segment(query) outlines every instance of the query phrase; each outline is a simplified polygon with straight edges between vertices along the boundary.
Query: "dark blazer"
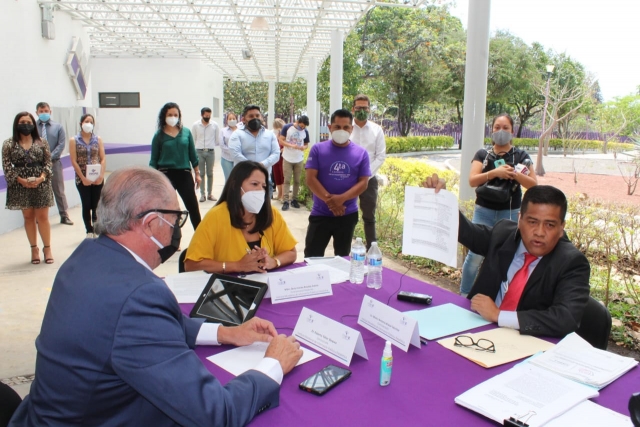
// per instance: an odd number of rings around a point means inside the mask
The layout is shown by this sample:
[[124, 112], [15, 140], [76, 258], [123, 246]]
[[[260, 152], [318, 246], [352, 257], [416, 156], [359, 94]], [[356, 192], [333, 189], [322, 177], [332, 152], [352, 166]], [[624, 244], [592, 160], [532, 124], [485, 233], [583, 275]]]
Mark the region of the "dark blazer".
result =
[[[517, 308], [517, 313], [521, 334], [563, 337], [578, 329], [589, 295], [590, 265], [586, 258], [570, 241], [565, 234], [558, 242], [554, 250], [542, 258], [527, 281]], [[492, 227], [473, 224], [460, 212], [458, 241], [475, 253], [485, 257], [473, 286], [468, 296], [469, 300], [476, 294], [486, 295], [495, 300], [500, 290], [501, 283], [507, 280], [507, 272], [521, 240], [516, 221], [501, 220]]]
[[269, 377], [257, 371], [251, 371], [236, 378], [223, 387], [207, 370], [192, 349], [202, 322], [183, 315], [175, 298], [164, 282], [136, 260], [126, 249], [108, 237], [102, 236], [96, 240], [86, 239], [61, 267], [54, 282], [39, 337], [35, 340], [37, 349], [36, 376], [29, 394], [13, 416], [10, 426], [125, 426], [243, 426], [264, 409], [279, 405], [279, 385]]

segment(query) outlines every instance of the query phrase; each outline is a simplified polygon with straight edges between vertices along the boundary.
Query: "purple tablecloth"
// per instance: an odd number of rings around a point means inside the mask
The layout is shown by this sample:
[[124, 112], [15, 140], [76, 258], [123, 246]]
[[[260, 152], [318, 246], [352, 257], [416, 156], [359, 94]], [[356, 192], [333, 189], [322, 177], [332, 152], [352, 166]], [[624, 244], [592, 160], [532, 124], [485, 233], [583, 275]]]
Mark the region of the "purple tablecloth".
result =
[[[463, 426], [496, 425], [493, 421], [455, 404], [454, 398], [470, 388], [512, 367], [516, 362], [489, 369], [483, 368], [433, 342], [419, 349], [411, 347], [407, 353], [393, 346], [393, 370], [390, 386], [379, 387], [379, 373], [384, 341], [380, 338], [357, 324], [357, 316], [365, 294], [384, 302], [401, 286], [402, 290], [426, 293], [433, 296], [433, 306], [452, 303], [468, 309], [470, 301], [447, 291], [406, 276], [401, 279], [402, 275], [385, 268], [383, 274], [383, 288], [379, 290], [368, 289], [365, 284], [357, 285], [348, 283], [333, 285], [333, 296], [274, 305], [267, 299], [262, 302], [256, 315], [273, 322], [279, 331], [290, 336], [303, 306], [311, 309], [360, 331], [370, 360], [354, 355], [349, 369], [353, 371], [352, 377], [322, 397], [298, 390], [298, 384], [328, 364], [339, 364], [325, 355], [296, 368], [283, 379], [279, 407], [262, 413], [251, 422], [250, 426], [369, 426]], [[603, 390], [595, 402], [628, 416], [627, 403], [631, 394], [640, 391], [640, 369], [636, 368]], [[201, 346], [195, 350], [207, 368], [225, 385], [233, 376], [207, 360], [206, 357], [228, 349], [228, 346], [215, 347]], [[420, 305], [399, 301], [394, 296], [388, 305], [403, 311], [421, 309]], [[181, 309], [188, 315], [193, 305], [183, 304]]]

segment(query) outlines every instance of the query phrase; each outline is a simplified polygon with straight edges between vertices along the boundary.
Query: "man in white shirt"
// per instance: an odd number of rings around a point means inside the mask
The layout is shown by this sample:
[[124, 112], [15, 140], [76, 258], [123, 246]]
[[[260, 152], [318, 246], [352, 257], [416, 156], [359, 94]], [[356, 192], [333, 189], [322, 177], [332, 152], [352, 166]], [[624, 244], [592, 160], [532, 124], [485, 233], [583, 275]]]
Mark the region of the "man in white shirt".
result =
[[309, 124], [309, 120], [307, 116], [300, 116], [293, 125], [287, 129], [285, 139], [281, 142], [284, 147], [283, 153], [284, 191], [284, 201], [282, 209], [284, 211], [289, 210], [289, 187], [291, 184], [291, 179], [293, 174], [293, 194], [291, 200], [291, 206], [298, 209], [300, 206], [297, 199], [300, 185], [300, 178], [303, 168], [304, 152], [308, 146], [308, 140], [306, 128]]
[[[211, 117], [211, 109], [207, 107], [201, 108], [201, 120], [196, 121], [192, 127], [192, 132], [198, 157], [201, 180], [200, 190], [201, 194], [200, 202], [204, 202], [207, 200], [214, 201], [218, 200], [212, 195], [213, 181], [213, 167], [215, 159], [215, 146], [220, 146], [220, 130], [217, 123], [210, 121]], [[207, 198], [205, 198], [205, 173], [207, 178]]]
[[364, 148], [367, 152], [369, 156], [371, 173], [367, 188], [359, 197], [360, 206], [364, 227], [367, 251], [371, 246], [371, 242], [377, 241], [375, 223], [375, 213], [377, 204], [378, 192], [378, 182], [376, 176], [377, 172], [385, 161], [386, 155], [386, 143], [383, 129], [377, 124], [368, 120], [370, 109], [370, 100], [365, 94], [360, 94], [355, 97], [352, 110], [354, 117], [353, 131], [350, 137], [351, 141]]

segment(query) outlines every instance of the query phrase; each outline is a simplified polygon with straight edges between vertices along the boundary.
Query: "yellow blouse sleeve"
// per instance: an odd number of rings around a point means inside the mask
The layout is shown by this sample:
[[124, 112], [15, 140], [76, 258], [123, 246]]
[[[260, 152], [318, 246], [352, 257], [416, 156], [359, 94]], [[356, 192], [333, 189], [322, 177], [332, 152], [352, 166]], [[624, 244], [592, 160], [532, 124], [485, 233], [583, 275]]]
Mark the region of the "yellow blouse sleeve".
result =
[[278, 209], [273, 208], [273, 222], [270, 228], [270, 233], [265, 233], [265, 235], [269, 235], [271, 238], [269, 242], [270, 246], [269, 250], [270, 256], [275, 256], [283, 252], [293, 249], [297, 243], [297, 241], [292, 234]]

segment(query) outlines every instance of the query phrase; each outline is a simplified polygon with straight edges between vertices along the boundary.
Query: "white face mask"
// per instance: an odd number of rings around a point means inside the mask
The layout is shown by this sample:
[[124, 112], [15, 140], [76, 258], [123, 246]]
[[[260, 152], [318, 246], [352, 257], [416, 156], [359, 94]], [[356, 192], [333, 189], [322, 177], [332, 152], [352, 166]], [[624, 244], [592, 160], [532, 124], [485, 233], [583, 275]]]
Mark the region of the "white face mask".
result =
[[251, 213], [258, 214], [261, 210], [265, 200], [265, 190], [258, 190], [246, 192], [242, 188], [243, 194], [241, 198], [241, 202], [246, 210]]
[[173, 116], [166, 118], [166, 124], [170, 126], [176, 126], [178, 123], [180, 118]]
[[350, 133], [344, 130], [336, 130], [338, 131], [333, 131], [331, 134], [332, 140], [338, 144], [342, 145], [348, 142], [350, 137]]
[[230, 120], [227, 122], [229, 127], [235, 127], [237, 124], [237, 120]]
[[88, 123], [88, 122], [82, 124], [82, 130], [86, 133], [92, 133], [94, 127], [92, 123]]

